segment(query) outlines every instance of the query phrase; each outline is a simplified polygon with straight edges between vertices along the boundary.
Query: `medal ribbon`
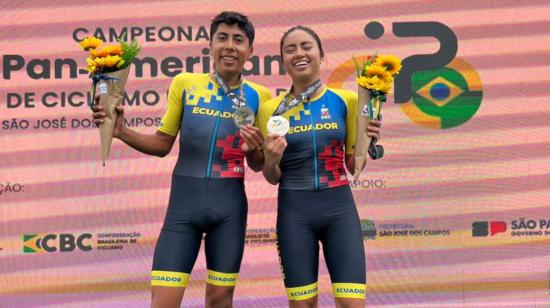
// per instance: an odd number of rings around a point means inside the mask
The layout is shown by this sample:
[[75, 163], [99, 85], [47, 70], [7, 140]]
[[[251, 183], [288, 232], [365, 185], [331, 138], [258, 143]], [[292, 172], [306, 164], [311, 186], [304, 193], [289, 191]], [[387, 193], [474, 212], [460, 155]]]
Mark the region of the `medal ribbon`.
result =
[[214, 71], [213, 74], [214, 77], [219, 86], [221, 87], [224, 93], [233, 103], [237, 108], [246, 108], [246, 100], [244, 96], [243, 87], [243, 83], [241, 79], [240, 82], [240, 95], [236, 95], [235, 93], [231, 92], [231, 90], [217, 72], [218, 71]]
[[312, 84], [304, 91], [290, 101], [291, 91], [288, 92], [283, 99], [276, 110], [272, 115], [275, 116], [281, 115], [296, 106], [300, 103], [304, 101], [309, 101], [311, 95], [321, 87], [321, 82], [322, 81], [318, 80]]

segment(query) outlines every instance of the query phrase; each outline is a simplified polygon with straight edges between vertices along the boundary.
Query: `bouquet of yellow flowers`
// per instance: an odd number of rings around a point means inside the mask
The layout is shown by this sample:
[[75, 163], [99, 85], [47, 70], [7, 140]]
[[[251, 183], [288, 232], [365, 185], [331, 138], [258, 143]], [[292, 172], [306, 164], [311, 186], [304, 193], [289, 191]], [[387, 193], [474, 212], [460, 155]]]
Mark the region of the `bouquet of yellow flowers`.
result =
[[393, 55], [376, 55], [376, 54], [360, 65], [354, 56], [353, 59], [356, 67], [358, 88], [358, 110], [355, 153], [355, 165], [354, 178], [357, 180], [366, 163], [367, 154], [373, 159], [380, 159], [383, 155], [383, 147], [379, 145], [375, 145], [367, 134], [366, 127], [371, 120], [375, 119], [381, 120], [380, 112], [382, 105], [387, 99], [387, 94], [390, 90], [393, 82], [394, 76], [398, 74], [401, 69], [401, 60]]
[[129, 43], [120, 40], [118, 45], [106, 46], [100, 49], [98, 48], [104, 43], [101, 39], [92, 36], [86, 38], [79, 43], [83, 50], [90, 52], [87, 58], [87, 69], [92, 79], [92, 91], [91, 99], [89, 103], [90, 107], [94, 104], [97, 93], [99, 97], [99, 105], [103, 106], [106, 114], [105, 121], [99, 126], [100, 136], [102, 161], [104, 166], [109, 155], [112, 142], [114, 125], [116, 121], [117, 115], [115, 107], [122, 102], [124, 95], [124, 89], [129, 73], [130, 65], [141, 49], [135, 40]]

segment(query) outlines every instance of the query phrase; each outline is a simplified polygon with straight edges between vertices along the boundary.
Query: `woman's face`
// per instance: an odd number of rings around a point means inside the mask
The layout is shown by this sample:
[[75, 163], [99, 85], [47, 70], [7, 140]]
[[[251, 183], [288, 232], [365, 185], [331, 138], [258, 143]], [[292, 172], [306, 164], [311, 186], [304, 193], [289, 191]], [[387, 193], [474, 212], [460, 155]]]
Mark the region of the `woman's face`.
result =
[[319, 47], [313, 36], [302, 30], [295, 30], [287, 35], [282, 45], [282, 55], [285, 68], [294, 81], [310, 81], [312, 82], [320, 78], [320, 73], [321, 56]]

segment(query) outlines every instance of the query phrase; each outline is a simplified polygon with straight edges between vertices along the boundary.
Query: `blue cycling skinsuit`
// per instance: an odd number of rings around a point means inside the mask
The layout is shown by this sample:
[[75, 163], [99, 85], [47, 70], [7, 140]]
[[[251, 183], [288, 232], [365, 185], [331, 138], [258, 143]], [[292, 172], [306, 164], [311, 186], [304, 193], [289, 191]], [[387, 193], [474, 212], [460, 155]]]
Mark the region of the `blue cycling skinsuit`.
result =
[[[205, 234], [205, 250], [208, 272], [206, 281], [210, 284], [220, 286], [235, 286], [243, 254], [247, 209], [247, 201], [244, 189], [244, 155], [241, 150], [242, 140], [232, 118], [236, 107], [214, 80], [207, 74], [182, 73], [174, 78], [169, 90], [168, 107], [158, 131], [175, 137], [180, 132], [179, 156], [173, 172], [169, 204], [162, 229], [157, 242], [154, 255], [151, 285], [159, 286], [186, 287], [200, 247], [203, 236]], [[234, 87], [230, 90], [238, 95], [244, 94], [248, 107], [256, 114], [260, 105], [271, 97], [268, 88], [244, 80], [241, 87]]]
[[[327, 88], [323, 88], [322, 93], [308, 101], [302, 102], [282, 115], [290, 122], [290, 128], [286, 138], [288, 145], [284, 152], [280, 163], [281, 177], [279, 183], [277, 229], [278, 247], [287, 295], [290, 300], [302, 300], [312, 298], [318, 294], [318, 281], [319, 242], [322, 243], [325, 258], [332, 282], [334, 297], [365, 299], [365, 288], [366, 276], [364, 247], [359, 217], [355, 205], [344, 167], [345, 154], [352, 154], [354, 150], [357, 107], [357, 94], [351, 91]], [[267, 136], [267, 122], [287, 93], [283, 94], [261, 105], [257, 121], [263, 135]]]

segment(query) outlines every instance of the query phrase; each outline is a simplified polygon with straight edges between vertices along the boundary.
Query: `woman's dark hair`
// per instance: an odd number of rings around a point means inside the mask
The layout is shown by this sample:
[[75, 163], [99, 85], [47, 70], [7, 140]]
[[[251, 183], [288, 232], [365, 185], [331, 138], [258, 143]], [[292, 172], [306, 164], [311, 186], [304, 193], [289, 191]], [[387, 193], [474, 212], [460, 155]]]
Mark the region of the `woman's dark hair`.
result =
[[321, 59], [322, 58], [324, 57], [324, 53], [320, 39], [316, 32], [309, 28], [305, 26], [298, 25], [291, 28], [282, 35], [280, 42], [280, 50], [281, 58], [283, 58], [283, 52], [282, 50], [284, 41], [289, 34], [297, 30], [301, 30], [304, 31], [312, 36], [317, 43], [318, 47], [319, 47]]

